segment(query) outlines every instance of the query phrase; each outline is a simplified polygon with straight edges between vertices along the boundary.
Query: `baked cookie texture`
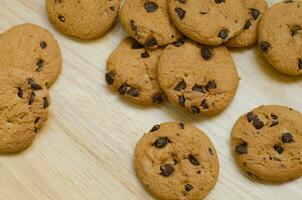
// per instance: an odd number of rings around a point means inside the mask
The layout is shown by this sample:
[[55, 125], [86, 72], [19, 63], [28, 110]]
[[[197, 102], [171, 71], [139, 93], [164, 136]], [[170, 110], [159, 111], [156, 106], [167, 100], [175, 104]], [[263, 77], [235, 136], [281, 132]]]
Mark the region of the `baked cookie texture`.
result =
[[229, 52], [226, 47], [221, 46], [217, 47], [211, 47], [203, 45], [200, 45], [190, 40], [180, 40], [166, 47], [159, 61], [158, 68], [158, 76], [161, 87], [166, 94], [170, 102], [177, 104], [194, 114], [198, 114], [199, 113], [209, 115], [218, 113], [224, 110], [229, 105], [235, 94], [239, 83], [239, 79], [235, 65]]
[[258, 23], [263, 13], [268, 9], [268, 5], [266, 1], [267, 0], [243, 0], [243, 1], [247, 16], [247, 19], [243, 27], [243, 31], [240, 34], [233, 38], [229, 40], [226, 44], [226, 46], [231, 47], [247, 47], [253, 45], [257, 43], [258, 33]]
[[169, 10], [171, 18], [177, 28], [184, 34], [188, 37], [197, 42], [202, 44], [211, 45], [219, 45], [225, 42], [239, 34], [242, 30], [247, 19], [246, 12], [244, 8], [243, 4], [241, 0], [172, 0], [168, 0], [169, 4]]
[[164, 200], [168, 199], [179, 200], [194, 200], [204, 198], [211, 190], [215, 185], [218, 178], [219, 170], [219, 164], [216, 152], [214, 147], [207, 135], [198, 129], [191, 125], [187, 124], [172, 122], [155, 125], [153, 128], [140, 139], [136, 146], [134, 159], [134, 163], [137, 174], [145, 188], [152, 194], [158, 198]]
[[275, 105], [269, 105], [265, 106], [261, 106], [242, 116], [238, 119], [233, 128], [232, 133], [231, 145], [234, 156], [239, 166], [251, 176], [262, 180], [274, 182], [283, 182], [300, 177], [302, 174], [302, 123], [301, 124], [302, 114], [288, 107]]
[[145, 46], [151, 48], [155, 48], [158, 46], [163, 46], [175, 41], [181, 38], [182, 34], [178, 31], [171, 21], [168, 12], [168, 5], [167, 0], [156, 0], [152, 1], [142, 0], [126, 0], [123, 5], [121, 10], [120, 17], [121, 22], [123, 26], [128, 33], [132, 37]]
[[37, 130], [42, 127], [43, 123], [47, 120], [48, 108], [50, 101], [49, 95], [46, 87], [39, 83], [28, 73], [19, 69], [12, 70], [1, 71], [0, 76], [0, 110], [1, 108], [0, 117], [0, 152], [9, 153], [21, 151], [29, 146], [33, 141], [36, 135]]
[[56, 40], [51, 33], [47, 30], [37, 25], [31, 24], [22, 24], [13, 27], [8, 30], [0, 35], [0, 70], [13, 69], [17, 68], [33, 74], [36, 80], [49, 88], [53, 84], [61, 72], [62, 60], [60, 48]]
[[46, 0], [46, 7], [49, 19], [59, 30], [66, 34], [83, 39], [94, 39], [100, 37], [106, 33], [113, 25], [118, 14], [119, 9], [120, 5], [120, 0], [86, 0], [82, 1], [68, 0]]
[[164, 92], [160, 88], [158, 81], [157, 74], [157, 66], [159, 58], [162, 52], [162, 48], [154, 49], [155, 50], [145, 48], [140, 44], [136, 41], [129, 37], [124, 39], [112, 53], [109, 57], [107, 61], [107, 65], [106, 70], [105, 79], [108, 85], [116, 92], [120, 95], [132, 102], [137, 104], [144, 105], [150, 105], [155, 103], [159, 103], [163, 102], [166, 98]]
[[279, 71], [286, 74], [291, 75], [298, 75], [302, 74], [302, 1], [286, 1], [274, 5], [264, 13], [259, 23], [258, 36], [258, 40], [261, 51], [268, 62], [275, 68]]

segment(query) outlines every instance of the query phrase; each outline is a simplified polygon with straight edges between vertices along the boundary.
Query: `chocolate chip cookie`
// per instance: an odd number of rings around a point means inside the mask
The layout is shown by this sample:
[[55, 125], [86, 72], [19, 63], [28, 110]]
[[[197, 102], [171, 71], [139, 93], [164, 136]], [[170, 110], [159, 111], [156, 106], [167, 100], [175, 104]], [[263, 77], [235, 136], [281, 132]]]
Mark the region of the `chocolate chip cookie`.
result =
[[215, 185], [218, 178], [219, 170], [219, 165], [217, 155], [214, 147], [207, 135], [193, 126], [188, 124], [170, 122], [156, 125], [147, 133], [141, 138], [136, 147], [134, 161], [136, 171], [138, 176], [146, 189], [155, 196], [160, 199], [183, 199], [190, 200], [203, 199], [211, 190]]
[[160, 59], [158, 66], [158, 76], [160, 84], [165, 93], [167, 94], [169, 101], [177, 104], [192, 112], [194, 115], [200, 113], [209, 115], [219, 113], [230, 103], [234, 96], [238, 87], [239, 79], [235, 65], [231, 56], [227, 48], [222, 46], [218, 47], [212, 47], [198, 44], [190, 40], [180, 40], [166, 47]]
[[46, 6], [49, 18], [50, 21], [61, 31], [66, 34], [77, 37], [83, 39], [94, 39], [100, 37], [106, 33], [113, 25], [118, 14], [120, 4], [120, 0], [87, 0], [83, 1], [65, 0], [46, 0]]
[[124, 27], [131, 37], [135, 38], [139, 42], [145, 46], [151, 48], [155, 48], [158, 46], [163, 46], [175, 41], [181, 37], [180, 33], [173, 24], [170, 20], [168, 13], [168, 5], [167, 0], [156, 0], [152, 1], [146, 0], [126, 0], [121, 10], [120, 16], [121, 22]]
[[275, 68], [281, 72], [290, 75], [298, 75], [302, 74], [302, 1], [293, 1], [289, 0], [274, 5], [264, 13], [259, 23], [258, 40], [261, 51], [268, 62]]
[[171, 18], [174, 23], [179, 30], [188, 37], [197, 42], [208, 45], [218, 45], [223, 43], [234, 37], [240, 33], [247, 19], [246, 12], [242, 3], [241, 0], [168, 0], [169, 4], [169, 10]]
[[263, 13], [267, 10], [268, 6], [266, 0], [243, 0], [245, 7], [247, 15], [247, 19], [243, 27], [243, 31], [240, 34], [233, 38], [229, 40], [226, 44], [226, 46], [231, 47], [247, 47], [257, 43], [258, 23]]
[[124, 39], [108, 58], [105, 79], [108, 85], [121, 96], [135, 103], [142, 105], [148, 105], [156, 103], [161, 103], [165, 98], [165, 96], [159, 85], [157, 75], [157, 68], [158, 60], [163, 50], [160, 48], [152, 50], [144, 48], [141, 44], [134, 40], [129, 37]]
[[302, 122], [301, 124], [302, 114], [290, 108], [283, 106], [271, 105], [269, 106], [261, 106], [240, 117], [235, 124], [232, 131], [232, 149], [235, 159], [242, 169], [246, 171], [251, 177], [274, 182], [283, 182], [300, 177], [302, 173]]
[[42, 127], [43, 122], [47, 120], [48, 108], [50, 101], [48, 92], [45, 86], [37, 82], [33, 76], [26, 72], [18, 69], [1, 71], [0, 80], [0, 110], [1, 108], [0, 117], [0, 152], [15, 152], [20, 151], [28, 147], [33, 141], [36, 135], [37, 130]]
[[47, 30], [37, 25], [31, 24], [22, 24], [13, 27], [0, 35], [0, 70], [16, 68], [22, 69], [30, 73], [33, 73], [37, 81], [49, 87], [53, 84], [59, 75], [61, 71], [62, 60], [60, 48], [56, 40], [51, 33]]

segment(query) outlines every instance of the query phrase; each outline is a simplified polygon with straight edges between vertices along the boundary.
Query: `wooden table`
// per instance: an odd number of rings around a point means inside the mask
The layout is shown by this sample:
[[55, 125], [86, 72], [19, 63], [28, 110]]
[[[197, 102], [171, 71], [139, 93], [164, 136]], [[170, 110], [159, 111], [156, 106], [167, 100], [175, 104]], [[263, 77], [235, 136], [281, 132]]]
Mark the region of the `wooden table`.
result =
[[[236, 97], [229, 107], [224, 112], [217, 116], [200, 118], [189, 114], [174, 107], [167, 103], [163, 105], [145, 108], [129, 104], [113, 94], [107, 87], [104, 79], [105, 65], [108, 56], [126, 34], [118, 23], [107, 35], [96, 41], [85, 42], [66, 36], [55, 30], [47, 18], [44, 0], [0, 0], [0, 32], [4, 31], [14, 25], [26, 22], [38, 24], [50, 30], [58, 40], [61, 47], [64, 60], [62, 73], [59, 79], [50, 90], [52, 100], [49, 119], [32, 146], [28, 150], [16, 155], [0, 155], [0, 200], [90, 200], [112, 199], [133, 200], [145, 200], [154, 199], [143, 188], [135, 174], [132, 161], [135, 145], [139, 138], [155, 124], [167, 121], [183, 121], [192, 123], [206, 132], [212, 140], [218, 152], [221, 167], [219, 180], [215, 188], [208, 196], [207, 200], [254, 200], [258, 199], [269, 200], [297, 200], [302, 199], [302, 178], [282, 185], [262, 184], [250, 180], [243, 176], [235, 164], [230, 152], [230, 132], [234, 122], [240, 115], [261, 104], [281, 104], [290, 106], [302, 112], [302, 78], [282, 75], [269, 66], [256, 48], [232, 51], [241, 79], [240, 84]], [[270, 0], [271, 5], [275, 0]]]

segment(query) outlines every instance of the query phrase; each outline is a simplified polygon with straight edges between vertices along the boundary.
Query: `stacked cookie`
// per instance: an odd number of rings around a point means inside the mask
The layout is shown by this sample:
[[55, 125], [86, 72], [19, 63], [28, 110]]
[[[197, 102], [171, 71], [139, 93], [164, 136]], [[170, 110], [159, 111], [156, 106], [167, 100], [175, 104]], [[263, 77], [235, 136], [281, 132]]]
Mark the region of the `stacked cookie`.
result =
[[5, 153], [10, 153], [20, 151], [28, 147], [33, 141], [39, 129], [41, 129], [44, 123], [47, 119], [50, 100], [48, 89], [55, 81], [59, 75], [61, 70], [62, 61], [60, 49], [57, 42], [51, 33], [42, 27], [32, 24], [24, 24], [15, 26], [0, 35], [0, 45], [1, 49], [0, 64], [0, 105], [1, 109], [0, 120], [0, 152]]

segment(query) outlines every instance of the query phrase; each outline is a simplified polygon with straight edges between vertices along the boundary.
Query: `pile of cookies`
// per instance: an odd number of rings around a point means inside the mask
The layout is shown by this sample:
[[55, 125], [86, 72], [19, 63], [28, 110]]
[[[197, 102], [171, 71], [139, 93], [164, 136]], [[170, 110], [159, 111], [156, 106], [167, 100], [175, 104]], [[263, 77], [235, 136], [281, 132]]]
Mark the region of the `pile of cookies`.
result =
[[61, 70], [62, 61], [60, 49], [56, 40], [50, 32], [39, 26], [31, 24], [22, 24], [11, 28], [0, 35], [0, 45], [1, 49], [0, 64], [0, 107], [1, 111], [0, 116], [0, 153], [13, 153], [23, 150], [32, 144], [39, 129], [41, 129], [48, 116], [48, 109], [50, 102], [50, 98], [48, 89], [55, 81], [59, 75]]

